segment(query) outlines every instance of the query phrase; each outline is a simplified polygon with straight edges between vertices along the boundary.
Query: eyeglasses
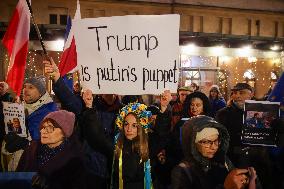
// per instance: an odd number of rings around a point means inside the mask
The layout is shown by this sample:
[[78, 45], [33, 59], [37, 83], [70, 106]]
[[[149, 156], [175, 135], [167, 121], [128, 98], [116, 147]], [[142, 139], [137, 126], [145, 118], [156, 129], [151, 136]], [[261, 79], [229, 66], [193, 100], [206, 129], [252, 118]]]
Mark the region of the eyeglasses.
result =
[[219, 138], [213, 141], [209, 140], [202, 140], [198, 142], [198, 143], [206, 148], [210, 148], [214, 143], [215, 146], [219, 146], [220, 145], [220, 141]]
[[48, 127], [44, 127], [39, 131], [41, 131], [45, 130], [47, 134], [48, 133], [52, 133], [54, 131], [55, 127], [53, 126], [46, 126]]

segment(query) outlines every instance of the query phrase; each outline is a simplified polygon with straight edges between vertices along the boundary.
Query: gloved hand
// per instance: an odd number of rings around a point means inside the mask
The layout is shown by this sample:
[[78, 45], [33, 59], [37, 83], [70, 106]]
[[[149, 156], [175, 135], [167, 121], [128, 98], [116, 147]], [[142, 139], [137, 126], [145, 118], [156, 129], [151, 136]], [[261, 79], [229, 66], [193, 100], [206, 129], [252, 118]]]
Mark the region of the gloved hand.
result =
[[27, 145], [28, 147], [29, 142], [26, 138], [18, 136], [16, 133], [12, 132], [5, 135], [4, 139], [6, 143], [5, 147], [6, 149], [9, 153], [13, 153], [21, 149], [24, 149]]

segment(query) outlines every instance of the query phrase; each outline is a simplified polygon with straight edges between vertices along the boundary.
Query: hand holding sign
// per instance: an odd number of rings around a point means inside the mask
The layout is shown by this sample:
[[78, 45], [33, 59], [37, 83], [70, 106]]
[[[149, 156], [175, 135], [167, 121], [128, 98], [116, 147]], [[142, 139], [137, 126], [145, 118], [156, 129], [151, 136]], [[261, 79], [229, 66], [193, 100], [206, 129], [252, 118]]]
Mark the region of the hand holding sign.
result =
[[171, 93], [170, 90], [165, 90], [161, 95], [160, 104], [161, 102], [161, 112], [164, 112], [166, 109], [168, 105], [172, 99]]

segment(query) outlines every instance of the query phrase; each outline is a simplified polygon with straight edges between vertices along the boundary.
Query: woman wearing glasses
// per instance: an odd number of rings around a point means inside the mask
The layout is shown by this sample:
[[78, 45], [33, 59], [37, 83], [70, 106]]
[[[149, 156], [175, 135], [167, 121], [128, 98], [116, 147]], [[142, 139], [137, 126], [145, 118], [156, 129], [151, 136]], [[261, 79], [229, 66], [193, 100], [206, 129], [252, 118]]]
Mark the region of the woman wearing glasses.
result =
[[219, 188], [232, 189], [240, 189], [248, 187], [251, 189], [255, 188], [256, 173], [253, 168], [243, 169], [234, 169], [232, 164], [226, 156], [226, 154], [229, 144], [229, 135], [226, 129], [212, 118], [200, 115], [202, 116], [197, 116], [190, 119], [185, 123], [182, 129], [182, 145], [184, 156], [184, 158], [179, 165], [174, 168], [172, 172], [172, 185], [174, 189], [215, 189]]
[[24, 152], [20, 160], [17, 171], [26, 172], [37, 172], [37, 175], [33, 179], [32, 183], [34, 188], [56, 189], [59, 188], [88, 188], [88, 176], [85, 169], [80, 144], [73, 132], [75, 120], [75, 115], [71, 112], [60, 110], [48, 114], [43, 120], [40, 125], [40, 141], [33, 141], [30, 145]]

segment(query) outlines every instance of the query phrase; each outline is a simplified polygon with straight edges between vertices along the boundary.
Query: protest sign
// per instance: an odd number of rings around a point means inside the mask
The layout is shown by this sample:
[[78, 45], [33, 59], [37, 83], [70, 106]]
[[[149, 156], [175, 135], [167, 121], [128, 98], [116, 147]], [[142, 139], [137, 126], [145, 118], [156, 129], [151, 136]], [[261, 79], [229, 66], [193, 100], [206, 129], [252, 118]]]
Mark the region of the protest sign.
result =
[[244, 126], [242, 132], [242, 141], [244, 144], [257, 145], [271, 146], [275, 146], [276, 138], [276, 134], [271, 125], [272, 121], [280, 117], [280, 103], [276, 102], [263, 101], [259, 101], [247, 100], [245, 103], [243, 120]]
[[119, 94], [123, 95], [156, 94], [161, 94], [166, 88], [172, 92], [176, 92], [179, 74], [179, 15], [129, 15], [127, 16], [104, 17], [98, 18], [90, 18], [74, 21], [73, 27], [75, 36], [78, 65], [77, 67], [80, 72], [80, 76], [83, 87], [91, 89], [95, 94]]
[[23, 104], [14, 103], [6, 102], [2, 102], [3, 104], [3, 112], [4, 116], [5, 130], [6, 134], [13, 132], [19, 135], [20, 136], [25, 137], [27, 136], [26, 132], [25, 121], [24, 107]]

